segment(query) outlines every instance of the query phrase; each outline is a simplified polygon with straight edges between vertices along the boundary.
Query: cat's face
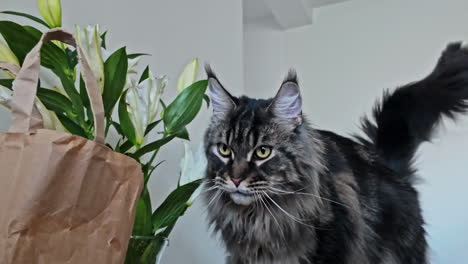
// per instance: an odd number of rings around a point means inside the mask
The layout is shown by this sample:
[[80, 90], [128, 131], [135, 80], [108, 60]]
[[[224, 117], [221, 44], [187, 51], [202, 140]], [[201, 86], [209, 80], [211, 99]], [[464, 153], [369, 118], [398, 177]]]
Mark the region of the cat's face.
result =
[[295, 75], [291, 74], [282, 85], [278, 93], [273, 99], [265, 100], [258, 100], [245, 97], [237, 98], [230, 95], [221, 85], [214, 75], [209, 73], [209, 91], [214, 113], [211, 125], [206, 134], [205, 141], [205, 148], [208, 161], [207, 177], [208, 187], [218, 191], [214, 195], [221, 193], [231, 201], [240, 206], [247, 206], [255, 202], [259, 202], [261, 197], [268, 199], [277, 194], [280, 195], [300, 188], [302, 183], [295, 162], [296, 156], [304, 149], [298, 139], [298, 127], [302, 125], [301, 97]]

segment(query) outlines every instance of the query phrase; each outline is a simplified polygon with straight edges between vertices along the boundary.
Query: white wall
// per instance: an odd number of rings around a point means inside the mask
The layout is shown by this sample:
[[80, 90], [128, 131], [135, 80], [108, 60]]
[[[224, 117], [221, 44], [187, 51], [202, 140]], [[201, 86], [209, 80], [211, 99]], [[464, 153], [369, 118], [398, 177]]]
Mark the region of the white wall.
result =
[[[244, 36], [244, 60], [245, 90], [247, 95], [262, 97], [273, 96], [288, 68], [293, 66], [298, 71], [305, 101], [304, 111], [317, 127], [332, 130], [345, 135], [357, 131], [358, 118], [364, 113], [368, 113], [375, 99], [381, 95], [382, 89], [395, 87], [420, 78], [432, 70], [441, 51], [449, 41], [468, 40], [468, 0], [441, 1], [437, 0], [354, 0], [340, 4], [314, 10], [314, 24], [308, 26], [287, 31], [278, 31], [274, 25], [263, 20], [259, 23], [246, 25]], [[418, 185], [427, 224], [428, 235], [433, 263], [451, 264], [465, 263], [468, 256], [468, 230], [463, 226], [468, 220], [466, 189], [468, 182], [465, 166], [468, 161], [468, 116], [464, 116], [459, 127], [449, 123], [432, 145], [424, 145], [420, 152], [418, 164], [424, 182]]]
[[[211, 63], [216, 71], [221, 72], [223, 81], [234, 89], [235, 94], [241, 94], [243, 81], [242, 62], [242, 9], [240, 1], [222, 0], [178, 0], [162, 1], [140, 0], [136, 1], [114, 0], [82, 0], [78, 1], [62, 0], [63, 4], [64, 26], [72, 31], [76, 23], [82, 26], [99, 23], [105, 29], [109, 30], [108, 43], [112, 50], [127, 45], [129, 52], [143, 52], [152, 54], [151, 58], [147, 56], [142, 63], [151, 65], [156, 74], [167, 74], [171, 77], [165, 98], [174, 98], [176, 77], [186, 62], [195, 57]], [[222, 263], [224, 252], [217, 241], [210, 236], [205, 221], [203, 205], [199, 202], [178, 222], [171, 236], [170, 245], [165, 254], [163, 262], [172, 264], [185, 263]], [[154, 204], [159, 204], [175, 187], [179, 174], [179, 161], [182, 156], [182, 144], [174, 141], [168, 149], [160, 154], [160, 160], [167, 160], [156, 172], [150, 184]], [[2, 0], [0, 9], [26, 12], [38, 15], [36, 8], [36, 0], [21, 1], [15, 0]], [[209, 113], [205, 109], [190, 127], [194, 147], [201, 143], [201, 136], [207, 124]], [[7, 111], [0, 109], [0, 131], [7, 131], [9, 115]], [[22, 22], [27, 21], [9, 16], [1, 15], [0, 19], [12, 19]]]

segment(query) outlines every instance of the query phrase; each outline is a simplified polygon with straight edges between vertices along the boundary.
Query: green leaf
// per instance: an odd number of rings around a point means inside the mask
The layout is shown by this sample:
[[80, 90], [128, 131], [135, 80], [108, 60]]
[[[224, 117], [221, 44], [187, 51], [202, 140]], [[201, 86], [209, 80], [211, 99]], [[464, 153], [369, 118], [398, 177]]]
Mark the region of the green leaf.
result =
[[[66, 76], [73, 80], [75, 74], [74, 67], [77, 65], [72, 66], [72, 62], [66, 53], [66, 50], [63, 50], [53, 42], [49, 42], [45, 42], [41, 50], [41, 65], [50, 69], [55, 73], [62, 73]], [[37, 29], [31, 26], [23, 26], [24, 29], [37, 39], [36, 44], [42, 36], [44, 34]], [[77, 55], [75, 54], [76, 60], [77, 64]], [[76, 51], [72, 52], [76, 53]]]
[[183, 90], [171, 104], [167, 106], [164, 113], [163, 120], [168, 133], [172, 133], [181, 129], [190, 123], [195, 117], [198, 113], [201, 107], [207, 86], [208, 82], [207, 80], [203, 80], [196, 82], [187, 88]]
[[144, 53], [135, 53], [133, 54], [128, 54], [128, 58], [130, 59], [134, 59], [141, 56], [150, 56], [150, 54]]
[[149, 66], [147, 66], [143, 72], [140, 78], [139, 83], [140, 83], [149, 78]]
[[78, 63], [78, 58], [77, 51], [76, 49], [72, 51], [72, 50], [67, 47], [65, 50], [65, 52], [67, 59], [68, 65], [70, 69], [74, 69]]
[[[42, 33], [38, 30], [30, 26], [25, 27], [10, 21], [0, 21], [0, 33], [4, 38], [10, 48], [22, 65], [25, 57], [38, 42]], [[66, 56], [63, 50], [62, 50], [52, 42], [48, 42], [44, 44], [41, 53], [41, 64], [55, 72], [58, 71], [67, 72], [68, 65]]]
[[122, 129], [120, 125], [120, 124], [114, 121], [112, 121], [111, 124], [113, 125], [117, 132], [118, 133], [123, 136], [124, 134]]
[[123, 133], [134, 145], [138, 147], [137, 144], [136, 140], [135, 129], [133, 124], [129, 117], [129, 114], [127, 110], [126, 95], [128, 90], [124, 91], [120, 99], [118, 110], [119, 119], [121, 128]]
[[101, 43], [101, 47], [105, 49], [106, 49], [106, 36], [108, 32], [106, 30], [102, 35], [101, 33], [101, 37], [100, 35], [102, 41]]
[[182, 139], [189, 140], [190, 140], [190, 138], [188, 130], [185, 127], [182, 129], [177, 133], [176, 134], [177, 137]]
[[36, 38], [39, 40], [41, 37], [43, 33], [37, 29], [31, 26], [24, 26], [22, 27]]
[[23, 17], [27, 18], [45, 26], [45, 27], [50, 28], [50, 26], [43, 20], [39, 18], [32, 15], [31, 15], [24, 13], [12, 11], [2, 11], [0, 13], [12, 15]]
[[146, 247], [146, 248], [141, 255], [140, 260], [139, 258], [139, 263], [151, 263], [154, 259], [155, 252], [158, 252], [155, 250], [158, 250], [158, 241], [154, 240]]
[[162, 120], [162, 119], [155, 121], [147, 126], [146, 130], [145, 131], [145, 136], [151, 132]]
[[74, 111], [76, 114], [78, 119], [78, 123], [83, 124], [84, 122], [84, 105], [80, 95], [77, 90], [73, 81], [69, 79], [69, 78], [65, 73], [60, 71], [55, 71], [56, 75], [60, 78], [63, 87], [65, 91], [70, 99], [71, 100]]
[[126, 52], [125, 47], [123, 47], [112, 54], [106, 61], [104, 65], [104, 74], [105, 78], [104, 87], [103, 98], [104, 106], [106, 117], [108, 117], [112, 114], [113, 108], [122, 94], [125, 85], [127, 72], [128, 68], [128, 60]]
[[138, 235], [143, 236], [152, 234], [152, 214], [151, 201], [149, 193], [147, 188], [145, 187], [141, 196], [137, 203], [136, 213], [135, 220], [133, 228], [133, 235]]
[[72, 120], [66, 116], [65, 115], [57, 114], [57, 116], [60, 121], [65, 128], [72, 134], [80, 136], [86, 138], [90, 139], [85, 131], [82, 127], [77, 124]]
[[119, 138], [116, 144], [114, 151], [120, 153], [121, 153], [120, 146], [121, 139]]
[[166, 111], [167, 106], [163, 100], [161, 99], [160, 98], [160, 103], [162, 107], [162, 109], [160, 113], [161, 120], [162, 118], [163, 120], [165, 109]]
[[89, 123], [92, 125], [94, 125], [94, 118], [87, 91], [84, 81], [83, 77], [80, 74], [80, 97], [82, 101], [83, 105], [86, 109], [86, 114], [88, 123]]
[[5, 87], [11, 90], [12, 88], [13, 83], [14, 79], [0, 79], [0, 85]]
[[154, 232], [161, 228], [167, 227], [176, 221], [184, 213], [187, 208], [187, 202], [190, 198], [194, 191], [200, 186], [201, 182], [200, 181], [196, 181], [181, 186], [174, 190], [156, 210], [152, 215], [153, 231]]
[[39, 39], [34, 36], [24, 29], [22, 26], [10, 21], [0, 21], [0, 33], [4, 38], [8, 45], [12, 51], [16, 56], [22, 65], [22, 63], [27, 53], [32, 49]]
[[153, 142], [141, 148], [132, 155], [135, 158], [139, 158], [145, 154], [156, 150], [158, 149], [169, 142], [174, 138], [177, 136], [175, 135], [170, 135], [158, 140]]
[[58, 114], [67, 114], [68, 116], [72, 116], [73, 114], [72, 102], [65, 96], [53, 90], [44, 88], [39, 88], [37, 94], [38, 97], [41, 101], [46, 107], [48, 109]]
[[132, 147], [134, 146], [132, 142], [129, 140], [125, 141], [120, 147], [120, 151], [121, 153], [125, 153], [127, 151]]

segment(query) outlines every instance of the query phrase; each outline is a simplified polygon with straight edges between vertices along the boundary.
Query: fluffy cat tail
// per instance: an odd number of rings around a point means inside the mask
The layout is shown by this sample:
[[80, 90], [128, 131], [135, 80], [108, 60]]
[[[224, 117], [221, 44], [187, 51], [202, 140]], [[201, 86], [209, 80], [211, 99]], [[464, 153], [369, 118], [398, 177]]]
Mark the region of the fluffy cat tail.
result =
[[430, 141], [437, 126], [444, 116], [455, 120], [458, 114], [468, 112], [468, 48], [460, 43], [450, 43], [442, 54], [433, 72], [423, 80], [400, 87], [392, 92], [386, 91], [381, 101], [376, 104], [373, 110], [373, 121], [366, 117], [362, 119], [362, 129], [369, 139], [359, 138], [361, 142], [375, 149], [386, 162], [388, 166], [411, 181], [416, 171], [413, 165], [414, 156], [420, 144], [426, 141]]

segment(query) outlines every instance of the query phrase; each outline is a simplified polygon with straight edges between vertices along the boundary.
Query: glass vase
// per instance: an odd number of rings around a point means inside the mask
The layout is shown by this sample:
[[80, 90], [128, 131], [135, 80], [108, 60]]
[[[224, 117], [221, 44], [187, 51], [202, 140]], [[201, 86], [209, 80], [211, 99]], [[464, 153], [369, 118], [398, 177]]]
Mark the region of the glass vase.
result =
[[125, 264], [161, 264], [161, 259], [165, 249], [168, 245], [168, 240], [166, 237], [158, 236], [132, 236], [129, 242]]

